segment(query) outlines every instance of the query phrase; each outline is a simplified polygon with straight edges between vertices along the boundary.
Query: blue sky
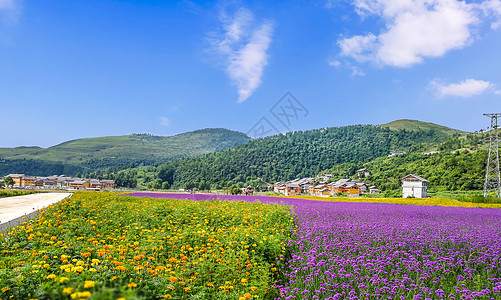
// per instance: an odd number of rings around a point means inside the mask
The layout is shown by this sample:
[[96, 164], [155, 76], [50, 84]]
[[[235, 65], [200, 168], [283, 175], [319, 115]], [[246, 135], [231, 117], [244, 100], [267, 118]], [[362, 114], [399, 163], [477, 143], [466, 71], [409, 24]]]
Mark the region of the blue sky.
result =
[[[501, 0], [458, 1], [452, 0], [419, 0], [205, 1], [44, 1], [0, 0], [0, 148], [27, 145], [51, 146], [70, 139], [136, 133], [170, 135], [198, 129], [218, 127], [247, 132], [262, 118], [279, 132], [358, 124], [380, 124], [403, 118], [432, 122], [468, 131], [487, 128], [489, 121], [482, 113], [500, 111], [501, 95]], [[274, 115], [272, 109], [277, 102], [285, 108], [282, 97], [289, 91], [305, 108], [283, 125]]]

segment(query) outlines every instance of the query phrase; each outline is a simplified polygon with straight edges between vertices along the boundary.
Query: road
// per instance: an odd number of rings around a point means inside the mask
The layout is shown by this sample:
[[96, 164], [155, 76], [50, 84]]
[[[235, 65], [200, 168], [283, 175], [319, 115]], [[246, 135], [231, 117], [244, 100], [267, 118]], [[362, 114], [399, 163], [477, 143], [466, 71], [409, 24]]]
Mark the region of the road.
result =
[[10, 197], [4, 198], [0, 198], [0, 224], [8, 222], [24, 216], [37, 211], [42, 208], [43, 208], [60, 201], [72, 195], [71, 193], [40, 193], [38, 194], [33, 194], [21, 196]]

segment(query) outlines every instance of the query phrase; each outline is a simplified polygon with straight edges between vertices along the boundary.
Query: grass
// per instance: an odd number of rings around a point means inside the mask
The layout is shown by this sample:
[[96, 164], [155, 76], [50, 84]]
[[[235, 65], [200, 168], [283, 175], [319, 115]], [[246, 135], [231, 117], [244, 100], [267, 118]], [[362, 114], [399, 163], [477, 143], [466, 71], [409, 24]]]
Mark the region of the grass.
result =
[[28, 191], [10, 190], [0, 190], [0, 198], [3, 198], [15, 196], [19, 196], [31, 194], [36, 193], [33, 191]]

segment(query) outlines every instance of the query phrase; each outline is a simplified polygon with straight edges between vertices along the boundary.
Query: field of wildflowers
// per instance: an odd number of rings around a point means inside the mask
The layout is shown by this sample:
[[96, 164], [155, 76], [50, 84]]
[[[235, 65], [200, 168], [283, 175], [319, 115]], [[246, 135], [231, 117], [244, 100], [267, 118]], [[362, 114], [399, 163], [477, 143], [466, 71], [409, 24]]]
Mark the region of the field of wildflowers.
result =
[[475, 299], [501, 299], [501, 209], [434, 206], [441, 203], [434, 200], [408, 199], [393, 199], [397, 204], [399, 200], [411, 205], [401, 205], [385, 203], [315, 201], [285, 197], [209, 195], [185, 195], [167, 194], [169, 198], [210, 199], [257, 201], [265, 203], [283, 203], [294, 207], [297, 228], [288, 244], [288, 256], [283, 260], [279, 260], [279, 270], [283, 279], [277, 285], [281, 292], [281, 299]]
[[417, 199], [402, 199], [405, 204], [334, 201], [318, 201], [286, 197], [137, 193], [121, 196], [103, 193], [77, 193], [71, 198], [49, 208], [37, 220], [16, 228], [0, 238], [0, 299], [214, 299], [426, 299], [501, 299], [501, 210], [490, 208], [448, 207]]
[[287, 206], [240, 202], [139, 198], [113, 195], [109, 193], [78, 192], [70, 199], [61, 201], [42, 212], [38, 219], [26, 223], [0, 235], [0, 299], [200, 299], [229, 299], [272, 298], [278, 293], [272, 284], [277, 276], [276, 262], [278, 257], [284, 254], [286, 242], [290, 237], [292, 227], [291, 208]]

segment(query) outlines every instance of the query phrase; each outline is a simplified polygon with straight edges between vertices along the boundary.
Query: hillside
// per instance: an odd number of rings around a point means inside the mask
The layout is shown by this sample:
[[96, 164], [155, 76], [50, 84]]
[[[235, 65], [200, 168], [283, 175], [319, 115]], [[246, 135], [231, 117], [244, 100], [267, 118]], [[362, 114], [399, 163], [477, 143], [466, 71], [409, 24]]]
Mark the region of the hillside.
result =
[[443, 137], [448, 137], [454, 134], [463, 135], [467, 133], [465, 132], [440, 125], [432, 123], [419, 121], [417, 120], [401, 119], [402, 120], [397, 120], [389, 123], [380, 125], [382, 127], [386, 127], [392, 130], [401, 130], [403, 129], [411, 131], [419, 131], [421, 130], [430, 131], [430, 130]]
[[332, 173], [336, 179], [349, 177], [357, 179], [356, 170], [363, 167], [369, 169], [371, 173], [366, 180], [377, 186], [389, 196], [398, 196], [401, 191], [401, 178], [409, 174], [416, 174], [425, 178], [430, 181], [430, 191], [454, 191], [481, 190], [483, 186], [488, 145], [478, 141], [486, 135], [478, 134], [469, 134], [464, 136], [452, 137], [444, 142], [434, 146], [435, 151], [430, 152], [416, 151], [410, 152], [405, 155], [399, 155], [391, 157], [380, 157], [362, 164], [352, 164], [348, 163], [336, 165], [320, 173]]
[[210, 153], [248, 142], [251, 139], [242, 133], [225, 129], [204, 129], [172, 136], [157, 136], [146, 134], [134, 134], [122, 136], [115, 136], [79, 139], [65, 142], [48, 148], [32, 147], [0, 148], [0, 159], [5, 161], [0, 164], [0, 175], [14, 172], [38, 175], [60, 174], [62, 172], [69, 175], [79, 172], [91, 172], [97, 169], [134, 164], [153, 164]]
[[[155, 186], [161, 186], [164, 182], [175, 187], [183, 187], [188, 184], [204, 182], [219, 187], [240, 183], [244, 184], [260, 178], [268, 182], [291, 180], [295, 178], [316, 176], [320, 172], [337, 164], [350, 163], [358, 165], [387, 155], [390, 151], [401, 150], [412, 151], [425, 150], [447, 140], [441, 133], [433, 130], [392, 130], [386, 127], [367, 125], [356, 125], [343, 127], [294, 132], [256, 140], [218, 152], [188, 159], [183, 159], [156, 167], [134, 168], [106, 175], [121, 182], [133, 185], [144, 186], [153, 182]], [[92, 174], [97, 177], [104, 174]]]

